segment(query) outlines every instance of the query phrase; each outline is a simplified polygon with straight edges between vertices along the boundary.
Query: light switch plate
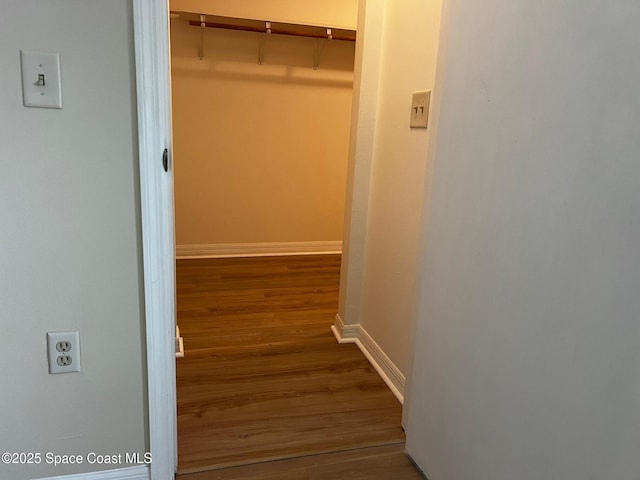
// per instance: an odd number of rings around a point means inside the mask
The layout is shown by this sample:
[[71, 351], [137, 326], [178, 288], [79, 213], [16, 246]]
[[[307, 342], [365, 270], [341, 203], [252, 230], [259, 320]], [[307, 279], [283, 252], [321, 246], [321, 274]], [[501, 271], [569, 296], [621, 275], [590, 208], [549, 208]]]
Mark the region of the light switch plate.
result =
[[34, 107], [62, 109], [59, 53], [48, 53], [20, 51], [21, 60], [23, 99], [23, 105], [26, 107]]
[[418, 91], [413, 93], [412, 98], [411, 111], [410, 128], [427, 128], [428, 117], [429, 113], [430, 96], [431, 92], [429, 89], [425, 91]]

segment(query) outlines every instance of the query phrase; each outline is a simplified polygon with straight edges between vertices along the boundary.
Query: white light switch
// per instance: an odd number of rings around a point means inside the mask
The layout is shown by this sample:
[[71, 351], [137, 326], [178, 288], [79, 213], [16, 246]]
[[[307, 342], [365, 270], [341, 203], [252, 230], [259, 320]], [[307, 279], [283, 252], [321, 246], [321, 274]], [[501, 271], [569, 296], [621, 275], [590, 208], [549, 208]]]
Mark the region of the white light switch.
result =
[[410, 128], [427, 128], [431, 90], [427, 91], [422, 91], [414, 92], [412, 96]]
[[59, 55], [56, 53], [45, 53], [21, 51], [22, 89], [23, 87], [23, 105], [26, 107], [37, 107], [62, 109], [61, 92], [60, 69]]

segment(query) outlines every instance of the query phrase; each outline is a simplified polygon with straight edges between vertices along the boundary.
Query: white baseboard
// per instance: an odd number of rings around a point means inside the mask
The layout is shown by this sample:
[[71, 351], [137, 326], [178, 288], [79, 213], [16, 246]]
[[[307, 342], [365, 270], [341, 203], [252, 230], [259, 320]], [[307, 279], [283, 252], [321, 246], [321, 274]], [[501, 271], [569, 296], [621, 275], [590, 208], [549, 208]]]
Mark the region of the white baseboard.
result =
[[345, 325], [341, 318], [337, 313], [334, 324], [330, 327], [333, 333], [339, 343], [355, 343], [378, 373], [399, 401], [403, 404], [404, 400], [405, 377], [402, 373], [380, 347], [360, 324], [350, 325]]
[[338, 254], [342, 253], [342, 241], [311, 241], [307, 242], [281, 242], [259, 243], [236, 243], [214, 244], [192, 245], [176, 245], [176, 255], [177, 259], [199, 258], [251, 257], [256, 256], [272, 256], [318, 254]]
[[144, 465], [138, 466], [85, 473], [43, 478], [39, 480], [150, 480], [149, 467]]
[[405, 377], [402, 373], [380, 347], [366, 331], [362, 326], [360, 326], [356, 343], [365, 356], [366, 356], [401, 403], [403, 404], [404, 400], [404, 395]]
[[335, 314], [335, 320], [334, 325], [331, 326], [331, 329], [338, 343], [355, 343], [358, 337], [359, 325], [345, 325], [339, 314]]

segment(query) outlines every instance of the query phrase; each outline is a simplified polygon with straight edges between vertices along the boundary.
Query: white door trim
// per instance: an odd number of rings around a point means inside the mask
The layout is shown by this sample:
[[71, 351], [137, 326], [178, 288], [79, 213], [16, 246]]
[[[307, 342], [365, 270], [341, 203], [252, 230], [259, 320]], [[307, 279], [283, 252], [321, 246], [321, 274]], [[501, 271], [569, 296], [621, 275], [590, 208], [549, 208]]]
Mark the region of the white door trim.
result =
[[146, 334], [149, 430], [149, 447], [153, 458], [150, 467], [152, 480], [173, 480], [177, 463], [175, 360], [175, 255], [173, 213], [173, 186], [171, 164], [167, 173], [162, 166], [162, 153], [165, 148], [171, 151], [169, 35], [167, 0], [133, 0], [133, 7], [137, 93], [140, 179]]

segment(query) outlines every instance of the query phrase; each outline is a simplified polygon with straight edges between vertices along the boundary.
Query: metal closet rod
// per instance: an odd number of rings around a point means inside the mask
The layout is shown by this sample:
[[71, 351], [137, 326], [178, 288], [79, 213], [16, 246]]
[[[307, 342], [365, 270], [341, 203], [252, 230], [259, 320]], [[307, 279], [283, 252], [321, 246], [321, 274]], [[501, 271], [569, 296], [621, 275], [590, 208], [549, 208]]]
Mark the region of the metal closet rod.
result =
[[190, 26], [202, 27], [204, 23], [204, 27], [254, 32], [261, 33], [267, 33], [302, 37], [348, 41], [356, 41], [356, 31], [352, 30], [296, 24], [277, 22], [273, 22], [227, 17], [204, 15], [204, 22], [202, 22], [199, 14], [194, 14], [182, 12], [170, 12], [178, 15], [182, 18], [187, 19]]

